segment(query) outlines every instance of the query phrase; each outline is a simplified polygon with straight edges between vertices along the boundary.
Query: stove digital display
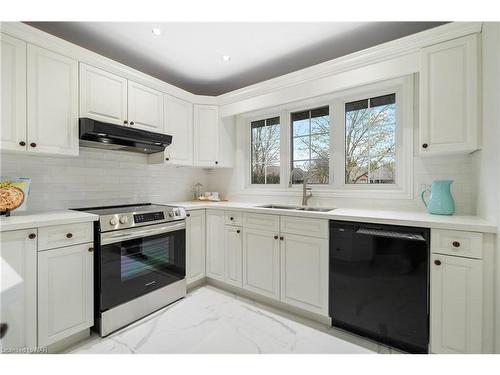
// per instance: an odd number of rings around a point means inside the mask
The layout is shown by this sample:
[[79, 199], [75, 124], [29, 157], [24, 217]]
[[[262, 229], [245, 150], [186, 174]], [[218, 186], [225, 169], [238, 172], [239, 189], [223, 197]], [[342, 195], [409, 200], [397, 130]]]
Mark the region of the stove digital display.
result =
[[139, 214], [134, 215], [134, 223], [142, 223], [147, 222], [160, 220], [164, 220], [164, 213], [162, 212], [155, 212], [151, 213]]

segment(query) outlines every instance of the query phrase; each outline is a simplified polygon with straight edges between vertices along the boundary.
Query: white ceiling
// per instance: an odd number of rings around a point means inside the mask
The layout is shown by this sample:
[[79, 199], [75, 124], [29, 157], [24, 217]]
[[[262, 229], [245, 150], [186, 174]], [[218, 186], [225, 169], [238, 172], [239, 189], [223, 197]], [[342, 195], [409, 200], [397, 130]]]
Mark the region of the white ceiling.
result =
[[[294, 23], [215, 23], [87, 22], [27, 22], [31, 25], [98, 53], [144, 72], [196, 94], [217, 95], [319, 63], [442, 24], [435, 22], [336, 22]], [[161, 36], [154, 36], [151, 30], [156, 27], [161, 28]], [[231, 57], [229, 62], [222, 61], [223, 54]]]

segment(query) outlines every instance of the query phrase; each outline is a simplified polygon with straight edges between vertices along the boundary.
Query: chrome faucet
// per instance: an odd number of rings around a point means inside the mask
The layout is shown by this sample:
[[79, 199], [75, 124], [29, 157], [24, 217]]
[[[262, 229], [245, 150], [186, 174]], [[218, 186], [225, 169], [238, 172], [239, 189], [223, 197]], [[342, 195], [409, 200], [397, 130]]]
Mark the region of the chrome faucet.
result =
[[312, 196], [313, 195], [310, 187], [307, 187], [307, 181], [309, 177], [309, 174], [303, 171], [302, 169], [298, 168], [293, 168], [290, 173], [289, 186], [290, 187], [294, 186], [293, 185], [292, 180], [293, 182], [293, 177], [295, 172], [298, 171], [303, 174], [302, 175], [302, 181], [303, 179], [302, 186], [302, 206], [307, 206], [308, 201]]

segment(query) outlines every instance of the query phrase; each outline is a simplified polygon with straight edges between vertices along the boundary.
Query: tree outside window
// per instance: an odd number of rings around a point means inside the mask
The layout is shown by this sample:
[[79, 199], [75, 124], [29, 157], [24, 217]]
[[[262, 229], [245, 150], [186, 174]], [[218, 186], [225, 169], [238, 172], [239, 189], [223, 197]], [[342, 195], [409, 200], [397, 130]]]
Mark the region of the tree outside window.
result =
[[291, 115], [291, 148], [292, 152], [291, 165], [291, 170], [296, 168], [305, 173], [297, 173], [292, 175], [292, 183], [302, 183], [303, 176], [307, 174], [309, 183], [322, 184], [329, 184], [329, 178], [330, 137], [330, 129], [329, 106], [325, 107], [293, 113]]
[[391, 94], [347, 103], [345, 105], [345, 184], [395, 184], [396, 126], [396, 99], [395, 94]]
[[251, 184], [280, 184], [280, 117], [274, 117], [272, 118], [251, 122]]

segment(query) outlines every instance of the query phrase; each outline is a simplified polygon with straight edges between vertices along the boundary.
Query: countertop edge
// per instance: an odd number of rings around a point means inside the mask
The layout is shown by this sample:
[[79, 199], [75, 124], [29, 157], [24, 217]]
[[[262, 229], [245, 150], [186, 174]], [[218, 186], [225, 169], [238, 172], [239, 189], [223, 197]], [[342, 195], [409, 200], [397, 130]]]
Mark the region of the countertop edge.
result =
[[[299, 211], [254, 207], [262, 204], [237, 203], [231, 204], [230, 202], [218, 203], [200, 203], [194, 202], [190, 204], [186, 202], [169, 202], [164, 204], [178, 205], [184, 207], [187, 211], [191, 211], [205, 209], [228, 210], [237, 210], [267, 214], [276, 214], [290, 216], [299, 216], [311, 218], [317, 218], [344, 221], [358, 221], [370, 223], [411, 226], [418, 226], [434, 229], [456, 230], [497, 234], [497, 225], [480, 217], [472, 216], [446, 216], [432, 215], [421, 212], [395, 211], [390, 211], [374, 210], [370, 213], [370, 210], [363, 210], [371, 214], [367, 216], [353, 214], [346, 214], [342, 212], [350, 209], [339, 208], [328, 212]], [[416, 218], [404, 217], [412, 214], [419, 216], [429, 216], [425, 218]], [[383, 216], [376, 216], [378, 212], [383, 212]], [[387, 217], [394, 214], [394, 217]]]
[[35, 212], [34, 213], [24, 212], [20, 215], [13, 215], [9, 217], [2, 217], [0, 223], [0, 232], [4, 232], [27, 229], [34, 228], [38, 228], [50, 226], [80, 223], [87, 222], [93, 222], [99, 219], [98, 215], [70, 210], [65, 210], [61, 211], [57, 211]]

